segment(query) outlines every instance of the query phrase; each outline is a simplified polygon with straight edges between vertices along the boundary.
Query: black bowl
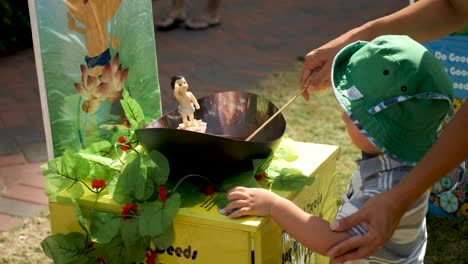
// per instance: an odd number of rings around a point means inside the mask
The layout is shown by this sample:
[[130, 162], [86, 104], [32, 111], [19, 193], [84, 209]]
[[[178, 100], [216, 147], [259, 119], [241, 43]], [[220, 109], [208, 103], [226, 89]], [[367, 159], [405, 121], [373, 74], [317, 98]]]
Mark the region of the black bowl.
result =
[[165, 155], [169, 162], [170, 168], [170, 177], [182, 177], [189, 174], [198, 174], [216, 181], [237, 173], [253, 169], [251, 159], [265, 159], [277, 149], [286, 128], [286, 123], [282, 113], [278, 115], [253, 138], [249, 141], [244, 140], [274, 114], [279, 109], [273, 103], [266, 99], [253, 93], [236, 91], [229, 91], [217, 93], [198, 99], [201, 108], [195, 111], [195, 119], [200, 119], [208, 124], [206, 133], [194, 132], [177, 128], [182, 121], [181, 116], [176, 109], [165, 115], [143, 128], [136, 130], [137, 139], [146, 150], [150, 151], [154, 149]]

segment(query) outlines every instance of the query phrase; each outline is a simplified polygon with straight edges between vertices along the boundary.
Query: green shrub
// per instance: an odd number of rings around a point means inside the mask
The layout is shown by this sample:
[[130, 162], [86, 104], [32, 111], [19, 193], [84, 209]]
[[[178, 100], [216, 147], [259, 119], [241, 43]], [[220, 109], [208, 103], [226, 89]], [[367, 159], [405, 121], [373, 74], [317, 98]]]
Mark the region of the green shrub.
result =
[[0, 56], [4, 56], [26, 48], [32, 47], [32, 39], [29, 16], [28, 5], [28, 0], [17, 0], [13, 1], [9, 0], [0, 0], [0, 26], [2, 34], [0, 34]]

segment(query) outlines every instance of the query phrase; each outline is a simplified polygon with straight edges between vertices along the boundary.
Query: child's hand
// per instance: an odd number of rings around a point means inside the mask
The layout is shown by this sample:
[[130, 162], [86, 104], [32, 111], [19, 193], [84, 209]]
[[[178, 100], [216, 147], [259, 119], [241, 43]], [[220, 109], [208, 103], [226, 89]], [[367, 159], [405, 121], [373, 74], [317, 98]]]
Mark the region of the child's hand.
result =
[[230, 202], [224, 209], [226, 213], [232, 211], [232, 213], [228, 217], [235, 218], [248, 215], [266, 216], [270, 215], [271, 208], [275, 201], [277, 200], [278, 196], [272, 192], [264, 189], [259, 188], [255, 188], [235, 187], [229, 191], [227, 197]]

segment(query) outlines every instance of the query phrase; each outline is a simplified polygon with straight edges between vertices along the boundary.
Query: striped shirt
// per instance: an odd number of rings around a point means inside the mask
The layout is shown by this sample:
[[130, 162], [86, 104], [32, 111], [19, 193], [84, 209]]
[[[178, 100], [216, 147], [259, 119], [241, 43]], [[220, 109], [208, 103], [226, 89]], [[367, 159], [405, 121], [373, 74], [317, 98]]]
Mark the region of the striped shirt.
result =
[[[359, 170], [353, 174], [348, 192], [343, 197], [342, 204], [335, 219], [340, 219], [356, 212], [366, 203], [366, 201], [375, 195], [388, 190], [400, 182], [413, 167], [402, 163], [385, 154], [368, 158], [357, 161], [359, 166]], [[352, 261], [345, 263], [423, 263], [427, 240], [425, 217], [427, 211], [429, 194], [427, 191], [416, 203], [412, 205], [404, 215], [390, 240], [382, 247], [372, 255], [362, 260]], [[352, 236], [362, 235], [367, 233], [367, 225], [363, 223], [352, 228], [349, 232]]]

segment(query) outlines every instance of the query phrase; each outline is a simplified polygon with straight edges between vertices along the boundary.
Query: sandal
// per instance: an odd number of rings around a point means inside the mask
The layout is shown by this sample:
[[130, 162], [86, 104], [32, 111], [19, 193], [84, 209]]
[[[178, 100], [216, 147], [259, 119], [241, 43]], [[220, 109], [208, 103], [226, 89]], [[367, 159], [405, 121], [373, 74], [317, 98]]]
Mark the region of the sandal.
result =
[[205, 18], [199, 18], [197, 19], [190, 19], [185, 21], [185, 28], [189, 30], [203, 30], [211, 27], [215, 27], [221, 24], [219, 18], [211, 21]]
[[168, 17], [162, 21], [158, 22], [155, 22], [155, 24], [156, 30], [161, 31], [169, 31], [177, 28], [182, 24], [186, 21], [185, 20], [180, 18], [170, 17]]

